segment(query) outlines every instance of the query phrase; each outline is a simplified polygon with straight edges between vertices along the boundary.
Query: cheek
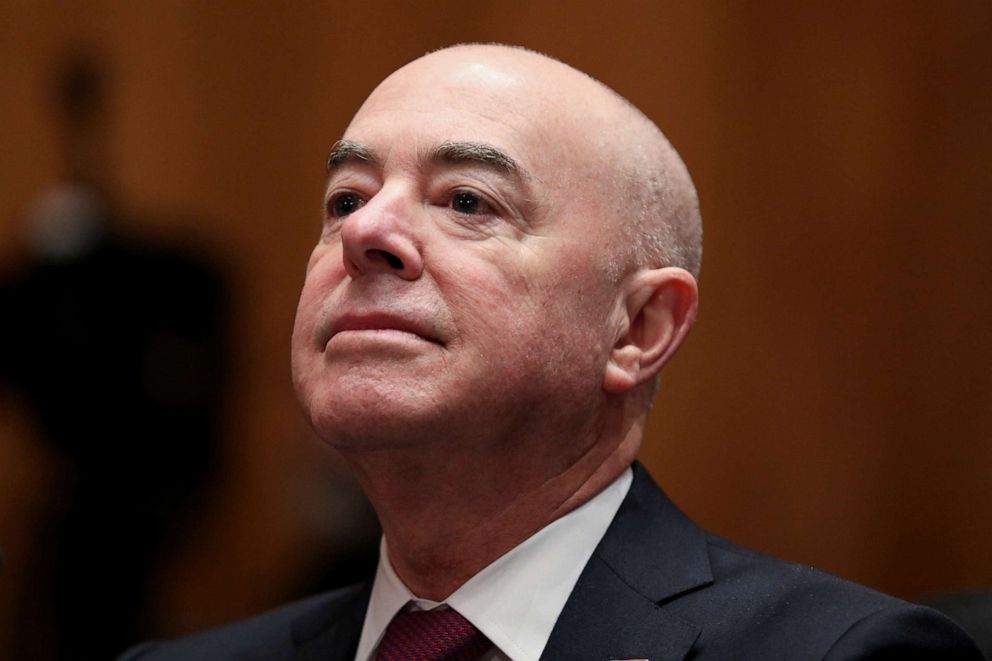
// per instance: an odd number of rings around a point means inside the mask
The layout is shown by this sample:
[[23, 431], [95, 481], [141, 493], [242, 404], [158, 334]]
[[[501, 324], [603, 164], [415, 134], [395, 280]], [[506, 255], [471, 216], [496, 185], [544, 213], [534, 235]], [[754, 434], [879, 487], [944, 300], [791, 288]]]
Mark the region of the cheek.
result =
[[340, 278], [339, 272], [343, 271], [340, 257], [331, 250], [319, 246], [315, 250], [308, 264], [306, 274], [297, 308], [292, 337], [292, 353], [294, 374], [305, 367], [306, 363], [316, 357], [320, 347], [316, 347], [315, 328], [319, 320], [326, 301], [336, 283]]
[[317, 305], [305, 284], [296, 314], [291, 340], [291, 365], [293, 381], [301, 400], [304, 401], [305, 388], [314, 370], [319, 353], [316, 349], [314, 337], [314, 330]]
[[[466, 345], [478, 351], [486, 364], [492, 369], [502, 373], [553, 371], [556, 375], [568, 364], [582, 371], [595, 370], [598, 363], [605, 361], [607, 341], [604, 337], [606, 291], [588, 278], [588, 269], [569, 266], [552, 270], [542, 269], [536, 260], [519, 264], [481, 262], [455, 270], [458, 279], [446, 283], [447, 297]], [[545, 262], [563, 265], [554, 259]]]
[[443, 295], [456, 318], [456, 322], [461, 330], [479, 336], [474, 339], [498, 338], [511, 332], [521, 322], [525, 312], [538, 308], [534, 294], [536, 289], [532, 276], [526, 276], [519, 267], [505, 260], [499, 263], [494, 256], [493, 260], [483, 259], [458, 264], [443, 270], [445, 282], [439, 282]]
[[312, 329], [320, 306], [321, 290], [318, 279], [319, 271], [315, 268], [308, 268], [301, 292], [296, 313], [293, 338], [294, 345], [300, 338], [298, 336], [307, 329]]
[[305, 285], [298, 303], [291, 340], [294, 359], [296, 355], [311, 348], [313, 333], [316, 317], [316, 303], [315, 298]]

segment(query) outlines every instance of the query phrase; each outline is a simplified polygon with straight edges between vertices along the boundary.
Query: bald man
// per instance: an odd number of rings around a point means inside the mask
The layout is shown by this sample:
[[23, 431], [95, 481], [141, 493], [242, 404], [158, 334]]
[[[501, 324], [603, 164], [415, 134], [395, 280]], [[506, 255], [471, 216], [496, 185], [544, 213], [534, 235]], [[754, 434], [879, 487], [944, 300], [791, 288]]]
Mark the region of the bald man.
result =
[[309, 262], [293, 335], [292, 362], [297, 393], [318, 436], [345, 456], [377, 511], [384, 532], [377, 575], [371, 583], [321, 595], [200, 636], [133, 649], [127, 659], [513, 659], [730, 659], [981, 658], [965, 636], [942, 616], [813, 570], [754, 554], [700, 530], [671, 503], [635, 461], [659, 373], [684, 340], [696, 316], [702, 229], [693, 184], [679, 157], [655, 125], [620, 96], [581, 72], [536, 53], [503, 46], [458, 46], [427, 55], [393, 73], [373, 91], [329, 154], [323, 230]]

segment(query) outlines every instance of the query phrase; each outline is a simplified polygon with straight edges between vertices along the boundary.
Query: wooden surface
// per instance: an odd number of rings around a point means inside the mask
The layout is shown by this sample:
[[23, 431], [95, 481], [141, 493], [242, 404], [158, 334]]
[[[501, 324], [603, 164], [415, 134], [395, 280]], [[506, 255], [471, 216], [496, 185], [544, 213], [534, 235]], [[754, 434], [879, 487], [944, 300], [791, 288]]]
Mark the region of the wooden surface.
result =
[[[939, 590], [992, 583], [992, 342], [992, 194], [992, 5], [982, 2], [854, 4], [770, 2], [681, 3], [437, 2], [342, 3], [186, 2], [18, 2], [0, 7], [0, 272], [18, 263], [18, 219], [33, 196], [58, 176], [58, 154], [46, 95], [51, 68], [69, 44], [95, 42], [110, 59], [114, 84], [108, 170], [124, 206], [137, 219], [128, 232], [181, 240], [209, 251], [229, 268], [235, 288], [235, 372], [227, 435], [228, 470], [200, 530], [163, 583], [161, 619], [172, 631], [193, 628], [259, 609], [278, 599], [312, 559], [306, 545], [325, 506], [311, 502], [321, 478], [291, 391], [288, 373], [289, 335], [306, 257], [318, 233], [323, 157], [365, 95], [389, 71], [429, 49], [460, 41], [507, 41], [546, 51], [605, 81], [654, 118], [682, 152], [700, 189], [706, 230], [700, 323], [664, 379], [642, 459], [689, 514], [727, 537], [912, 599]], [[0, 406], [0, 542], [7, 550], [7, 569], [0, 577], [0, 636], [16, 605], [18, 568], [39, 491], [56, 467], [33, 445], [30, 421], [14, 401]]]

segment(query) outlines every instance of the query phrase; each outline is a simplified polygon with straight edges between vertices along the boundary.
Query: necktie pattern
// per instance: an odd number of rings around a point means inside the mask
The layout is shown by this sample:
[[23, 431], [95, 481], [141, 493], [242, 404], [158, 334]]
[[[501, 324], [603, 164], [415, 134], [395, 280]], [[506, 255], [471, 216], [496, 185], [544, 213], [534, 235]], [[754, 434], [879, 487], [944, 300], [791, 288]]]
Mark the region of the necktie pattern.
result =
[[492, 644], [486, 637], [458, 612], [450, 609], [414, 610], [397, 613], [387, 628], [376, 656], [376, 661], [477, 661], [481, 655], [491, 648]]

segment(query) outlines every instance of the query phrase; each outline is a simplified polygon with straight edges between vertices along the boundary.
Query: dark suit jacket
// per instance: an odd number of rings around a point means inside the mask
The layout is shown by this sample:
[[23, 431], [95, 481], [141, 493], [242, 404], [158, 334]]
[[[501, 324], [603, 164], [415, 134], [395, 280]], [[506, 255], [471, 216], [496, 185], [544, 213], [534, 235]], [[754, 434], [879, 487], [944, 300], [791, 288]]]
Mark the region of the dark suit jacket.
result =
[[[954, 624], [934, 611], [893, 598], [808, 567], [782, 562], [734, 545], [700, 529], [669, 500], [640, 465], [635, 465], [633, 484], [616, 517], [585, 568], [558, 621], [541, 659], [571, 661], [605, 661], [609, 659], [697, 660], [930, 659], [982, 659], [974, 645]], [[351, 661], [354, 656], [372, 586], [361, 585], [317, 596], [223, 628], [168, 643], [149, 643], [129, 651], [121, 660], [161, 661], [307, 659]]]

